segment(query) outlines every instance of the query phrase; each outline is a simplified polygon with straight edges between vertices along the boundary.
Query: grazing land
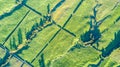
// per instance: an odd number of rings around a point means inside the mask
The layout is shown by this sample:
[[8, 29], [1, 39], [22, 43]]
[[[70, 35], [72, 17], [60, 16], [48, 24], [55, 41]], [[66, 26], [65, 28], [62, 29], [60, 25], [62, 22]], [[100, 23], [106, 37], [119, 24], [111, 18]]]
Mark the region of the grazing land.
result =
[[120, 0], [0, 0], [0, 67], [120, 67]]

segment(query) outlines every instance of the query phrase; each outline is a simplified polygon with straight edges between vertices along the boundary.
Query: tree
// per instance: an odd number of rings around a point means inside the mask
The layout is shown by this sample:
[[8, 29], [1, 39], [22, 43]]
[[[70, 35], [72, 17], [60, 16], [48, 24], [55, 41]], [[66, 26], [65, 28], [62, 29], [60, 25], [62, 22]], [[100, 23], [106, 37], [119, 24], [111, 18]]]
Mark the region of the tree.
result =
[[12, 41], [10, 37], [10, 49], [12, 49]]
[[85, 32], [82, 36], [81, 34], [81, 39], [83, 42], [87, 42], [88, 44], [92, 44], [98, 40], [99, 40], [99, 39], [101, 36], [100, 29], [99, 31], [98, 27], [94, 27], [94, 28], [88, 30], [90, 31]]
[[26, 34], [26, 38], [27, 40], [30, 39], [31, 35], [32, 35], [32, 31], [28, 31]]
[[[98, 39], [102, 36], [101, 35], [99, 28], [99, 24], [100, 25], [97, 21], [96, 19], [97, 13], [98, 10], [96, 9], [102, 5], [97, 3], [95, 7], [93, 9], [93, 15], [90, 16], [90, 21], [89, 22], [90, 26], [89, 30], [82, 35], [81, 36], [81, 40], [84, 42], [86, 42], [86, 44], [92, 44], [96, 42], [98, 40], [100, 40]], [[103, 22], [103, 21], [102, 20], [102, 22]]]
[[12, 40], [10, 37], [10, 49], [12, 50], [16, 50], [17, 48], [15, 40], [15, 37], [12, 37]]
[[17, 49], [15, 37], [13, 37], [13, 45], [12, 45], [15, 51]]
[[33, 31], [37, 28], [36, 27], [34, 24], [31, 29], [31, 31]]
[[45, 67], [44, 58], [44, 54], [41, 54], [41, 59], [39, 59], [39, 63], [40, 67]]
[[49, 15], [50, 11], [50, 4], [48, 4], [47, 7], [47, 12]]
[[40, 26], [43, 26], [44, 24], [43, 20], [44, 19], [40, 18]]
[[22, 44], [23, 41], [21, 29], [19, 29], [18, 32], [18, 44]]
[[105, 57], [110, 55], [112, 51], [120, 47], [120, 32], [119, 30], [116, 34], [115, 32], [114, 38], [109, 44], [106, 48], [102, 49], [102, 56]]
[[39, 27], [39, 25], [36, 21], [35, 26], [38, 27]]

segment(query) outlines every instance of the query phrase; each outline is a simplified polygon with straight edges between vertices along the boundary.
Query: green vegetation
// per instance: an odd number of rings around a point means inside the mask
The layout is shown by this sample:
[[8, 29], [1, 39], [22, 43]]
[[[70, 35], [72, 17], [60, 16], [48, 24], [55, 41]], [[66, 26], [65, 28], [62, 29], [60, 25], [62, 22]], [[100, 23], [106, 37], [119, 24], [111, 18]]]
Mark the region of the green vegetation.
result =
[[[10, 53], [10, 55], [6, 58], [5, 59], [7, 60], [2, 61], [5, 56], [6, 51], [4, 49], [0, 48], [0, 61], [0, 66], [19, 67], [31, 67], [32, 65], [35, 67], [116, 67], [120, 65], [120, 60], [119, 62], [120, 53], [119, 55], [120, 49], [120, 17], [120, 1], [118, 0], [111, 0], [113, 1], [105, 0], [39, 0], [5, 0], [7, 1], [0, 0], [0, 42], [0, 46], [4, 46]], [[23, 59], [24, 60], [28, 62], [23, 63]], [[15, 56], [18, 54], [19, 58]]]
[[68, 53], [63, 56], [60, 57], [54, 60], [52, 64], [53, 66], [54, 67], [62, 67], [60, 66], [65, 67], [70, 67], [75, 66], [76, 67], [80, 67], [84, 66], [87, 62], [94, 62], [99, 59], [99, 54], [101, 54], [94, 49], [90, 47], [88, 47], [86, 48], [75, 49], [75, 50]]
[[1, 6], [0, 11], [0, 15], [1, 15], [10, 11], [16, 6], [19, 4], [15, 3], [15, 0], [9, 0], [7, 1], [3, 0], [5, 1], [0, 0], [0, 8]]

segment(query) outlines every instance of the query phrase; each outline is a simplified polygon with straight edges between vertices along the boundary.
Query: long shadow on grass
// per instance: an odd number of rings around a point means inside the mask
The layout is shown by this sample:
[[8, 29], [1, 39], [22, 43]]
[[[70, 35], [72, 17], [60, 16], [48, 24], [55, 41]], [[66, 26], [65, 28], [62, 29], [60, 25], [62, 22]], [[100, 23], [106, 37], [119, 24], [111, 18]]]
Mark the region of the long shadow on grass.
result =
[[[32, 64], [35, 60], [43, 51], [49, 44], [57, 35], [62, 29], [60, 28], [53, 36], [49, 41], [40, 51], [33, 59], [31, 62]], [[66, 20], [63, 26], [63, 28], [64, 28], [72, 17], [72, 13], [67, 20], [67, 22]]]
[[120, 16], [115, 20], [114, 24], [118, 22], [119, 20], [120, 22]]
[[[32, 64], [35, 60], [43, 51], [49, 44], [57, 35], [62, 29], [60, 28], [54, 35], [48, 42], [40, 51], [33, 59], [31, 62]], [[67, 21], [71, 20], [70, 19], [69, 17]], [[65, 26], [67, 23], [64, 24], [64, 25]], [[72, 18], [72, 13], [71, 16]]]
[[99, 57], [101, 58], [99, 62], [96, 64], [88, 64], [90, 65], [88, 66], [97, 67], [102, 63], [103, 60], [104, 62], [104, 58], [108, 57], [113, 51], [114, 50], [120, 47], [120, 31], [116, 32], [118, 33], [115, 33], [114, 37], [115, 37], [109, 44], [106, 48], [102, 49], [102, 55]]
[[97, 26], [100, 26], [107, 18], [111, 17], [111, 15], [107, 15], [107, 16], [97, 22]]
[[39, 59], [39, 66], [41, 67], [45, 67], [44, 55], [45, 54], [41, 54], [41, 59]]
[[102, 50], [102, 56], [105, 57], [109, 56], [113, 50], [114, 50], [120, 47], [120, 32], [119, 30], [116, 34], [115, 32], [114, 38], [105, 49]]
[[54, 8], [52, 9], [50, 13], [55, 12], [53, 11], [57, 11], [55, 10], [62, 5], [66, 0], [61, 0], [60, 2], [56, 4]]
[[[49, 41], [40, 51], [33, 59], [31, 62], [32, 64], [35, 60], [43, 51], [49, 44], [57, 35], [62, 29], [60, 28]], [[68, 22], [70, 20], [70, 16], [67, 21]], [[64, 25], [65, 26], [67, 23], [65, 23]], [[72, 18], [72, 13], [71, 16]]]
[[22, 4], [17, 5], [17, 6], [13, 8], [10, 12], [5, 13], [1, 15], [0, 16], [0, 20], [5, 19], [3, 18], [7, 17], [11, 15], [16, 11], [20, 9], [23, 5], [21, 5], [24, 4], [28, 1], [27, 0], [23, 0], [22, 3]]
[[[93, 15], [90, 16], [90, 20], [89, 23], [90, 27], [88, 31], [86, 31], [82, 36], [81, 34], [81, 39], [85, 44], [86, 45], [90, 45], [88, 44], [92, 45], [92, 44], [97, 42], [98, 43], [97, 41], [101, 38], [101, 34], [99, 28], [99, 27], [107, 18], [111, 16], [112, 15], [107, 15], [107, 16], [98, 21], [97, 19], [96, 21], [97, 12], [98, 12], [97, 8], [98, 8], [102, 5], [97, 3], [94, 7], [93, 10]], [[93, 45], [93, 49], [94, 47], [95, 49], [101, 51], [95, 47]], [[99, 47], [99, 44], [98, 45]]]
[[24, 16], [20, 21], [19, 23], [18, 21], [18, 24], [16, 26], [6, 38], [3, 43], [3, 46], [6, 42], [14, 32], [19, 26], [28, 14], [29, 14], [30, 10], [28, 11], [27, 12]]

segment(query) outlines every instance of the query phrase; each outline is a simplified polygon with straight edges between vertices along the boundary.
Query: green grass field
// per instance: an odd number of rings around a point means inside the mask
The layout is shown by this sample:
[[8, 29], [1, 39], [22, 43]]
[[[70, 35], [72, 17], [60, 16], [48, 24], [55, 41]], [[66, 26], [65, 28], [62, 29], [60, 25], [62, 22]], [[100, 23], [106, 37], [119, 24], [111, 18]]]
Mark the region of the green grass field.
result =
[[19, 4], [15, 3], [15, 0], [11, 0], [5, 1], [0, 0], [0, 15], [1, 15], [10, 11], [16, 6]]
[[[0, 0], [0, 43], [7, 48], [10, 52], [20, 56], [23, 60], [24, 60], [30, 63], [25, 65], [24, 63], [22, 67], [31, 67], [28, 65], [30, 64], [34, 66], [35, 67], [116, 67], [120, 65], [119, 56], [120, 58], [119, 51], [120, 53], [119, 44], [120, 44], [119, 39], [120, 38], [116, 39], [117, 32], [120, 31], [120, 1], [118, 0], [108, 1], [110, 0], [39, 0], [22, 0], [22, 3], [16, 2], [18, 0], [9, 1], [11, 0], [5, 1]], [[89, 42], [83, 42], [81, 36], [85, 34], [88, 31], [92, 29], [91, 26], [92, 25], [100, 23], [101, 22], [102, 23], [98, 28], [100, 31], [101, 37], [95, 42], [89, 44]], [[19, 60], [13, 57], [14, 58], [9, 59], [10, 67], [17, 67], [15, 66], [21, 67], [22, 64]], [[104, 56], [106, 50], [114, 40], [118, 42], [114, 43], [110, 51], [110, 48], [108, 52], [111, 51], [107, 56]], [[0, 49], [0, 59], [4, 56], [3, 52], [6, 53]], [[19, 43], [20, 34], [22, 37], [22, 43]], [[19, 8], [15, 9], [14, 8], [19, 5], [21, 5]], [[117, 44], [118, 48], [113, 46]], [[91, 34], [90, 33], [91, 39], [93, 34]], [[95, 36], [99, 36], [96, 33]], [[95, 6], [98, 4], [100, 6]], [[21, 33], [19, 32], [21, 29]], [[84, 43], [88, 43], [87, 45]], [[99, 61], [103, 60], [103, 62]], [[30, 34], [26, 34], [29, 33], [30, 31]], [[75, 48], [72, 50], [70, 49]], [[4, 14], [7, 13], [9, 14]]]

